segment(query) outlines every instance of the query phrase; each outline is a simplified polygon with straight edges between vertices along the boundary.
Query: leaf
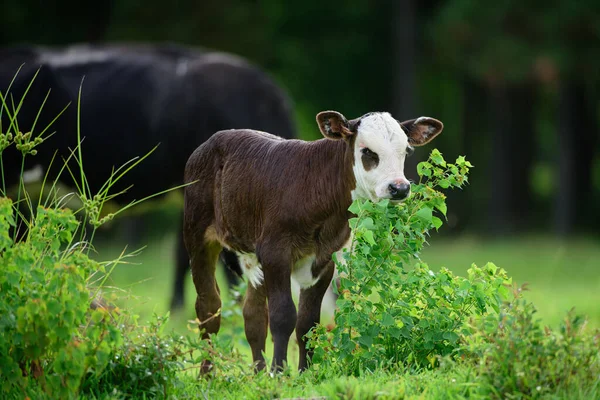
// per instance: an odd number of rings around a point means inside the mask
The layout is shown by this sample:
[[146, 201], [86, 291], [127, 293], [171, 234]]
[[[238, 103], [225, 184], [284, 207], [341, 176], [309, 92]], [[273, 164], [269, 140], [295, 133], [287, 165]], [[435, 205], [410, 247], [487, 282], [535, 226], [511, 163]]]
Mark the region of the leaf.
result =
[[443, 224], [442, 220], [440, 218], [433, 216], [432, 217], [432, 223], [436, 229], [439, 229]]
[[62, 308], [60, 302], [55, 299], [50, 299], [47, 303], [47, 308], [49, 312], [53, 315], [60, 315]]
[[372, 218], [368, 217], [363, 219], [362, 219], [359, 224], [359, 227], [364, 228], [370, 230], [374, 230], [376, 227]]
[[383, 199], [376, 203], [377, 207], [380, 209], [384, 210], [388, 208], [390, 199]]
[[94, 323], [99, 323], [104, 317], [105, 312], [98, 310], [96, 310], [92, 313], [91, 318]]
[[363, 236], [368, 243], [372, 245], [375, 245], [376, 243], [374, 239], [373, 232], [369, 230], [367, 231], [365, 231]]
[[446, 163], [441, 153], [437, 149], [433, 149], [431, 153], [430, 157], [434, 164], [442, 166], [444, 166], [447, 164]]
[[456, 343], [458, 341], [459, 337], [455, 332], [447, 331], [448, 332], [444, 332], [443, 337], [444, 339], [449, 341], [452, 344]]
[[363, 335], [358, 338], [358, 342], [363, 345], [367, 347], [367, 348], [372, 346], [373, 342], [373, 338], [371, 336], [367, 336]]
[[497, 291], [501, 298], [501, 299], [505, 300], [509, 298], [510, 294], [509, 288], [503, 285], [499, 287], [498, 287]]
[[355, 214], [359, 214], [361, 209], [359, 200], [355, 200], [350, 206], [348, 209], [351, 212]]
[[441, 201], [435, 204], [435, 208], [437, 208], [445, 217], [447, 212], [447, 207], [446, 203], [442, 200]]
[[419, 176], [425, 176], [430, 177], [431, 175], [431, 170], [432, 166], [430, 163], [426, 162], [419, 162], [417, 166], [417, 172]]
[[446, 189], [450, 186], [450, 181], [447, 179], [440, 179], [438, 183], [438, 184], [441, 188]]
[[423, 207], [415, 214], [417, 217], [431, 224], [433, 215], [432, 214], [432, 208], [428, 207]]

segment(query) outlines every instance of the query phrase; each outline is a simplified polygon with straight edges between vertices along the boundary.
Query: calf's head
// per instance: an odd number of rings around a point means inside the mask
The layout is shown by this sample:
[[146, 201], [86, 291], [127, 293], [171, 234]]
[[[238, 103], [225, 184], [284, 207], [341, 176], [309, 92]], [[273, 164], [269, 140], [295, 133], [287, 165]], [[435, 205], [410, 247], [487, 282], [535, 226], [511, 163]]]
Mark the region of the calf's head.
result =
[[359, 118], [348, 121], [343, 115], [335, 111], [323, 111], [318, 114], [316, 119], [322, 134], [328, 139], [345, 140], [352, 149], [354, 157], [353, 170], [356, 182], [356, 187], [353, 193], [353, 198], [363, 198], [377, 201], [386, 198], [396, 202], [406, 199], [410, 194], [410, 184], [404, 174], [404, 164], [406, 157], [412, 153], [413, 147], [425, 145], [442, 132], [443, 125], [440, 121], [427, 117], [421, 117], [416, 119], [400, 122], [393, 118], [389, 113], [383, 112], [368, 113]]

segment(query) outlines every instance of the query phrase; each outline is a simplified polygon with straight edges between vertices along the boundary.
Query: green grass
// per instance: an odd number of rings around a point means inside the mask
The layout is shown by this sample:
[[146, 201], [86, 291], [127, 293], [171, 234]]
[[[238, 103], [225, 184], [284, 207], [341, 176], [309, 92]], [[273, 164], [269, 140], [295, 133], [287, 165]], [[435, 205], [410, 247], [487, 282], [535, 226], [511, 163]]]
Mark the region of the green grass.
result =
[[487, 241], [472, 237], [462, 237], [455, 239], [438, 239], [434, 234], [428, 247], [424, 250], [422, 257], [433, 269], [445, 266], [458, 275], [464, 275], [468, 267], [473, 263], [481, 266], [489, 261], [505, 269], [517, 284], [528, 283], [529, 291], [524, 295], [535, 304], [543, 322], [553, 327], [560, 322], [568, 310], [574, 307], [576, 313], [588, 316], [590, 325], [600, 328], [600, 238], [576, 238], [564, 240], [540, 236], [517, 237], [501, 240]]
[[[473, 371], [465, 367], [452, 368], [418, 373], [391, 374], [379, 371], [372, 374], [356, 377], [341, 376], [337, 378], [322, 380], [310, 370], [299, 376], [284, 376], [274, 379], [267, 375], [249, 376], [241, 380], [215, 380], [211, 383], [189, 376], [184, 378], [181, 386], [173, 395], [178, 398], [233, 399], [352, 399], [360, 400], [379, 399], [443, 400], [454, 399], [489, 399], [489, 395], [479, 395], [474, 389], [476, 384], [473, 380]], [[593, 387], [585, 388], [572, 387], [562, 392], [537, 397], [543, 399], [591, 400], [600, 399], [600, 385], [598, 381]]]
[[[525, 295], [536, 304], [542, 322], [555, 327], [570, 308], [575, 307], [577, 313], [588, 315], [591, 326], [600, 328], [600, 240], [589, 238], [576, 238], [564, 241], [542, 236], [525, 236], [502, 240], [489, 240], [468, 236], [451, 239], [436, 237], [434, 233], [429, 245], [421, 256], [434, 270], [444, 266], [461, 276], [472, 263], [482, 265], [489, 261], [507, 270], [517, 283], [529, 283], [529, 290]], [[317, 371], [310, 371], [300, 376], [293, 370], [297, 364], [297, 344], [291, 339], [289, 361], [293, 368], [289, 375], [273, 379], [267, 374], [258, 375], [246, 374], [212, 380], [197, 379], [195, 370], [181, 375], [181, 384], [174, 394], [176, 398], [279, 398], [318, 397], [355, 399], [384, 398], [440, 399], [473, 397], [474, 372], [465, 367], [392, 375], [380, 372], [362, 377], [343, 377], [322, 381]], [[155, 236], [139, 256], [129, 259], [131, 264], [118, 266], [110, 278], [110, 285], [125, 291], [128, 295], [120, 306], [130, 308], [144, 319], [150, 317], [152, 313], [165, 314], [168, 310], [172, 287], [174, 232], [169, 232], [160, 237]], [[186, 287], [186, 304], [183, 312], [171, 316], [168, 328], [182, 334], [192, 334], [187, 327], [187, 321], [194, 318], [194, 287], [189, 278]], [[235, 332], [234, 344], [250, 364], [250, 352], [241, 328], [241, 317], [231, 319], [223, 318], [222, 332]], [[594, 387], [580, 387], [541, 398], [600, 399], [598, 382]], [[98, 258], [113, 259], [122, 249], [123, 245], [104, 243], [99, 246]], [[230, 299], [222, 272], [218, 268], [224, 302]], [[267, 357], [271, 355], [272, 345], [267, 341]]]
[[[580, 238], [563, 241], [544, 236], [525, 236], [502, 240], [484, 240], [469, 236], [454, 239], [436, 238], [434, 234], [421, 257], [434, 270], [445, 266], [458, 275], [464, 275], [473, 262], [481, 266], [489, 261], [506, 270], [517, 284], [527, 283], [529, 289], [526, 295], [537, 306], [542, 322], [555, 326], [573, 306], [578, 314], [588, 315], [590, 326], [600, 327], [600, 239]], [[132, 293], [127, 304], [143, 317], [151, 316], [153, 312], [163, 314], [167, 312], [171, 294], [173, 277], [174, 233], [169, 233], [160, 238], [154, 239], [140, 255], [130, 259], [131, 264], [117, 267], [110, 278], [111, 285]], [[189, 278], [186, 283], [186, 302], [184, 314], [173, 316], [172, 327], [182, 333], [186, 331], [185, 320], [194, 318], [194, 286]], [[99, 255], [100, 259], [110, 259], [122, 250], [122, 245], [112, 244], [101, 246]], [[220, 287], [226, 288], [222, 271], [218, 268]], [[223, 298], [229, 300], [228, 290], [222, 290]]]

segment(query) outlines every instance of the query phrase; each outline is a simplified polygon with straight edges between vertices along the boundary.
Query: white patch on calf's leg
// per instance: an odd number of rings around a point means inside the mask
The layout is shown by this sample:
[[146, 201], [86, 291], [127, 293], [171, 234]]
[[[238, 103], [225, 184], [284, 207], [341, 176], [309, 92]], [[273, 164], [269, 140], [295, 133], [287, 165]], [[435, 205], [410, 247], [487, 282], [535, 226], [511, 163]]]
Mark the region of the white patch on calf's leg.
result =
[[319, 280], [320, 276], [314, 277], [312, 273], [312, 267], [316, 258], [315, 254], [304, 257], [297, 261], [294, 266], [292, 272], [292, 278], [297, 282], [301, 289], [305, 289], [314, 286], [318, 280]]
[[264, 274], [262, 270], [262, 267], [258, 261], [257, 256], [253, 253], [237, 253], [243, 273], [248, 279], [248, 280], [253, 287], [256, 288], [260, 287], [264, 281]]

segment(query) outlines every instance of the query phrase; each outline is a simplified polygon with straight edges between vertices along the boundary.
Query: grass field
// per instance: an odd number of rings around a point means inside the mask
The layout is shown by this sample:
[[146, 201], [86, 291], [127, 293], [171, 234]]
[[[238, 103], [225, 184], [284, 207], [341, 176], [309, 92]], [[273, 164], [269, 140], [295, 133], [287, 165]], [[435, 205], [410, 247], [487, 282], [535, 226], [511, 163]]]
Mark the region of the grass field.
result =
[[[493, 262], [499, 267], [504, 268], [517, 284], [527, 283], [529, 290], [525, 295], [534, 302], [544, 323], [555, 326], [570, 308], [574, 307], [576, 312], [588, 316], [590, 325], [600, 327], [600, 239], [588, 238], [576, 238], [564, 241], [542, 236], [526, 236], [500, 240], [485, 240], [466, 235], [455, 239], [437, 238], [433, 235], [421, 258], [434, 270], [447, 266], [454, 274], [464, 275], [472, 263], [481, 266], [487, 262]], [[110, 279], [112, 285], [131, 293], [128, 305], [145, 317], [155, 312], [161, 314], [167, 311], [172, 289], [174, 232], [159, 238], [153, 239], [139, 255], [128, 259], [132, 264], [117, 266]], [[194, 318], [193, 302], [195, 294], [192, 281], [187, 279], [185, 317]], [[121, 246], [106, 243], [100, 247], [100, 259], [112, 259], [122, 250]], [[172, 328], [179, 330], [185, 329], [183, 321], [175, 320]], [[223, 296], [227, 299], [228, 293], [224, 289]], [[221, 274], [220, 281], [224, 287], [224, 280]]]
[[[524, 236], [501, 240], [485, 240], [477, 237], [467, 236], [452, 239], [438, 238], [433, 234], [429, 246], [421, 256], [435, 271], [444, 265], [457, 275], [464, 275], [472, 262], [481, 266], [489, 261], [507, 270], [517, 284], [527, 283], [529, 288], [525, 295], [537, 306], [542, 323], [555, 327], [573, 306], [577, 313], [587, 315], [591, 327], [600, 327], [600, 240], [591, 238], [575, 238], [564, 241], [542, 236]], [[320, 381], [316, 372], [311, 372], [298, 376], [295, 372], [275, 380], [266, 375], [247, 375], [221, 379], [210, 382], [196, 379], [194, 374], [182, 375], [182, 385], [175, 394], [177, 398], [199, 397], [210, 398], [289, 398], [319, 396], [330, 398], [441, 398], [469, 398], [469, 388], [474, 385], [472, 371], [465, 369], [446, 370], [442, 369], [415, 374], [393, 375], [379, 373], [364, 377], [342, 377], [332, 380]], [[174, 233], [168, 233], [161, 237], [155, 237], [139, 255], [130, 259], [131, 264], [118, 266], [110, 277], [110, 285], [128, 293], [124, 305], [145, 319], [156, 313], [163, 315], [167, 312], [172, 289]], [[194, 318], [194, 287], [189, 278], [186, 288], [186, 305], [183, 312], [171, 316], [168, 328], [182, 334], [188, 334], [187, 321]], [[554, 393], [543, 398], [592, 399], [600, 397], [600, 388], [598, 384], [565, 393]], [[232, 332], [233, 328], [239, 334], [235, 341], [238, 350], [250, 361], [249, 349], [240, 326], [231, 326], [241, 322], [239, 316], [234, 322], [224, 318], [221, 330]], [[104, 242], [99, 248], [99, 258], [112, 259], [121, 251], [122, 247]], [[297, 362], [297, 344], [291, 340], [289, 360], [293, 367]], [[224, 280], [219, 268], [221, 287], [225, 289]], [[226, 289], [221, 291], [226, 302], [229, 296]], [[272, 350], [268, 340], [267, 358]]]

